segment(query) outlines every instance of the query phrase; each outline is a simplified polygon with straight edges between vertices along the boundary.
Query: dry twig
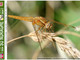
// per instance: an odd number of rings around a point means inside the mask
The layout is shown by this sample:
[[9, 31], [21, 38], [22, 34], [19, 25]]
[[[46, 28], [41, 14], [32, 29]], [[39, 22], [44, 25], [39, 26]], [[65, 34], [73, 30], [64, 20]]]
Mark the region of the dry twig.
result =
[[[42, 48], [44, 48], [48, 43], [50, 40], [52, 42], [54, 40], [60, 48], [60, 49], [66, 53], [70, 56], [74, 58], [80, 58], [80, 52], [75, 48], [70, 45], [70, 42], [69, 42], [62, 38], [54, 36], [57, 34], [44, 32], [40, 34], [37, 35], [39, 35], [39, 39], [41, 39], [42, 40], [43, 38], [45, 42], [46, 39], [48, 42], [46, 44], [42, 45]], [[38, 40], [36, 36], [35, 32], [31, 32], [30, 34], [26, 35], [13, 39], [7, 42], [10, 43], [18, 39], [25, 37], [31, 37], [36, 43]], [[33, 56], [34, 59], [35, 57], [35, 60], [38, 56], [40, 52], [39, 48], [37, 51], [37, 55], [36, 52]], [[69, 33], [69, 32], [68, 31], [68, 33]], [[74, 35], [75, 35], [75, 34], [74, 33]], [[80, 36], [80, 35], [79, 34], [79, 36]]]
[[[56, 35], [52, 33], [48, 33], [44, 32], [43, 34], [40, 34], [40, 38], [45, 38], [45, 40], [49, 40], [50, 41], [54, 40], [61, 49], [62, 50], [70, 56], [70, 57], [75, 58], [80, 58], [80, 52], [75, 48], [71, 46], [70, 42], [69, 42], [62, 38], [54, 36]], [[38, 57], [34, 55], [33, 59], [35, 57], [36, 58]], [[36, 39], [37, 37], [35, 36], [35, 32], [34, 35]], [[39, 50], [38, 53], [39, 55]], [[32, 32], [32, 34], [33, 34], [33, 33]], [[34, 40], [34, 39], [33, 38], [33, 40]], [[44, 48], [44, 47], [43, 46], [43, 48]]]

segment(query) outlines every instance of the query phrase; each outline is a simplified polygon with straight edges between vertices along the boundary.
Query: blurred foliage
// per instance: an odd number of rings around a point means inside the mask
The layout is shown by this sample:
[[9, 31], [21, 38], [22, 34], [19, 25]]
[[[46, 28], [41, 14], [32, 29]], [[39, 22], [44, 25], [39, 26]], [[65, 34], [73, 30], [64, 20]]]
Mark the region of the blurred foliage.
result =
[[[51, 16], [54, 16], [51, 18], [52, 17], [48, 17], [49, 18], [53, 19], [60, 22], [67, 24], [69, 24], [74, 21], [78, 19], [80, 19], [80, 2], [78, 1], [79, 2], [75, 1], [54, 1], [56, 2], [52, 1], [54, 2], [40, 1], [17, 1], [19, 2], [13, 1], [9, 2], [8, 0], [8, 15], [24, 16], [29, 16], [27, 17], [33, 16], [31, 17], [39, 16], [46, 17], [46, 19], [48, 15], [49, 13], [46, 12], [50, 12]], [[11, 59], [16, 58], [14, 59], [21, 58], [32, 58], [32, 56], [37, 48], [39, 47], [39, 44], [30, 39], [31, 38], [25, 37], [27, 38], [19, 39], [19, 40], [9, 44], [8, 47], [8, 58]], [[31, 24], [26, 22], [25, 22], [10, 18], [8, 18], [8, 40], [10, 40], [17, 37], [30, 33], [32, 30], [30, 26], [29, 28], [27, 27], [32, 25], [25, 26], [28, 24]], [[56, 49], [52, 46], [51, 45], [47, 48], [45, 47], [43, 51], [45, 51], [45, 55], [48, 55], [44, 57], [59, 57], [58, 56]], [[78, 37], [71, 35], [66, 35], [68, 39], [72, 41], [76, 47], [77, 48], [80, 50], [80, 46], [79, 41], [80, 43], [80, 37]], [[61, 24], [61, 26], [57, 24], [55, 24], [54, 32], [55, 31], [56, 31], [60, 30], [63, 26]], [[75, 26], [79, 26], [80, 24], [80, 22], [78, 22], [74, 24], [71, 25]], [[71, 27], [67, 30], [75, 32], [72, 28]], [[45, 10], [50, 7], [52, 9], [51, 13], [50, 10]], [[80, 32], [76, 32], [77, 33], [80, 34]], [[42, 57], [43, 57], [41, 54], [39, 55]], [[54, 5], [54, 9], [53, 7]], [[50, 6], [47, 6], [48, 5]]]
[[[54, 19], [56, 20], [66, 24], [69, 24], [74, 21], [80, 19], [80, 4], [79, 6], [80, 2], [75, 2], [77, 1], [73, 2], [67, 2], [65, 1], [60, 4], [62, 5], [59, 9], [55, 9], [55, 10], [54, 14], [55, 12]], [[74, 43], [76, 47], [80, 50], [80, 45], [79, 43], [80, 39], [79, 41], [80, 37], [78, 37], [71, 35], [67, 35], [70, 40]], [[78, 23], [72, 24], [72, 26], [80, 26], [80, 22], [76, 22]], [[70, 30], [79, 34], [80, 34], [80, 32], [77, 32], [73, 30], [70, 28]], [[78, 4], [75, 4], [76, 3]]]

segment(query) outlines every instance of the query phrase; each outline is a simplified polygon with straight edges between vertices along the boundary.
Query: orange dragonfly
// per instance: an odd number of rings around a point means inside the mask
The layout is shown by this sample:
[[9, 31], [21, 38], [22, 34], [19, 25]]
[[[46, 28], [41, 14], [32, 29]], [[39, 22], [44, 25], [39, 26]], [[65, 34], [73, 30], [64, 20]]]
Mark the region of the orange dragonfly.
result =
[[[44, 29], [47, 28], [45, 29], [49, 29], [53, 26], [49, 23], [51, 22], [48, 22], [45, 18], [41, 17], [24, 17], [20, 16], [8, 15], [8, 17], [16, 19], [21, 20], [32, 22], [32, 24], [34, 28], [37, 38], [38, 37], [38, 33], [36, 32], [38, 31], [42, 28], [44, 27]], [[35, 25], [34, 27], [35, 24], [41, 26], [37, 29], [39, 30], [36, 30]], [[38, 41], [40, 45], [41, 51], [42, 49], [39, 38], [38, 39]]]
[[[49, 20], [48, 22], [44, 17], [24, 17], [20, 16], [8, 15], [8, 17], [16, 19], [21, 20], [32, 22], [33, 25], [35, 25], [35, 24], [39, 26], [40, 26], [37, 31], [38, 31], [42, 28], [47, 29], [51, 29], [52, 25]], [[53, 20], [50, 21], [54, 21], [52, 22], [59, 24], [66, 26], [69, 26], [67, 25]], [[74, 28], [76, 27], [69, 25], [73, 28]]]
[[[52, 26], [52, 25], [49, 20], [48, 22], [44, 17], [24, 17], [20, 16], [8, 15], [8, 17], [16, 19], [21, 20], [32, 22], [32, 24], [34, 28], [36, 35], [38, 39], [39, 44], [42, 51], [41, 42], [40, 44], [40, 39], [38, 37], [38, 33], [36, 33], [40, 30], [41, 30], [42, 27], [44, 31], [44, 29], [50, 30]], [[65, 26], [69, 26], [67, 25], [53, 20], [54, 23], [60, 24]], [[35, 24], [39, 26], [40, 26], [36, 31], [36, 29], [34, 25], [35, 25]], [[74, 28], [76, 27], [69, 25]]]

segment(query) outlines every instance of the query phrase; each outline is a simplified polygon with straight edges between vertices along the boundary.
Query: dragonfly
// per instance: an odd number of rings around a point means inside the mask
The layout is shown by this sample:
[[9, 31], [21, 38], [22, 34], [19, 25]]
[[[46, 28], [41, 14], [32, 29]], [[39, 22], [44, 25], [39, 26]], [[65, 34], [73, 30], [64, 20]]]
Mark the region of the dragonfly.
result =
[[[49, 24], [51, 23], [44, 18], [42, 17], [24, 17], [20, 16], [8, 15], [8, 17], [16, 19], [21, 20], [32, 22], [32, 24], [34, 28], [36, 35], [38, 39], [39, 44], [42, 51], [42, 49], [41, 44], [39, 39], [38, 36], [37, 31], [38, 31], [42, 28], [46, 29], [44, 28], [49, 29], [52, 27], [52, 24]], [[34, 26], [35, 24], [39, 26], [39, 27], [36, 31], [36, 28]]]
[[[50, 30], [52, 27], [51, 21], [49, 21], [43, 17], [28, 17], [18, 16], [12, 15], [8, 15], [9, 19], [10, 18], [21, 20], [25, 21], [32, 22], [32, 26], [33, 25], [37, 38], [42, 52], [42, 50], [41, 43], [38, 35], [38, 31], [40, 31], [40, 30], [43, 31], [45, 29]], [[54, 20], [52, 20], [54, 23], [61, 24], [61, 25], [68, 26], [68, 25], [58, 22]], [[36, 31], [35, 25], [38, 25], [39, 27]], [[74, 28], [76, 27], [69, 25], [73, 28]], [[41, 30], [41, 29], [42, 29], [43, 30]]]

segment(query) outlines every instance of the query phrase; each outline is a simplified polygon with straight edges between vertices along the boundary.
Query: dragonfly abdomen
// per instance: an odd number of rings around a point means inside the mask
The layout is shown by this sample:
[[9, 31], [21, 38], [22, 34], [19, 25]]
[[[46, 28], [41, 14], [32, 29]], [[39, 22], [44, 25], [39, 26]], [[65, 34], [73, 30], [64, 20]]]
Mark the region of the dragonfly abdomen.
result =
[[8, 17], [16, 19], [21, 20], [32, 22], [33, 21], [33, 17], [24, 17], [20, 16], [8, 15]]

